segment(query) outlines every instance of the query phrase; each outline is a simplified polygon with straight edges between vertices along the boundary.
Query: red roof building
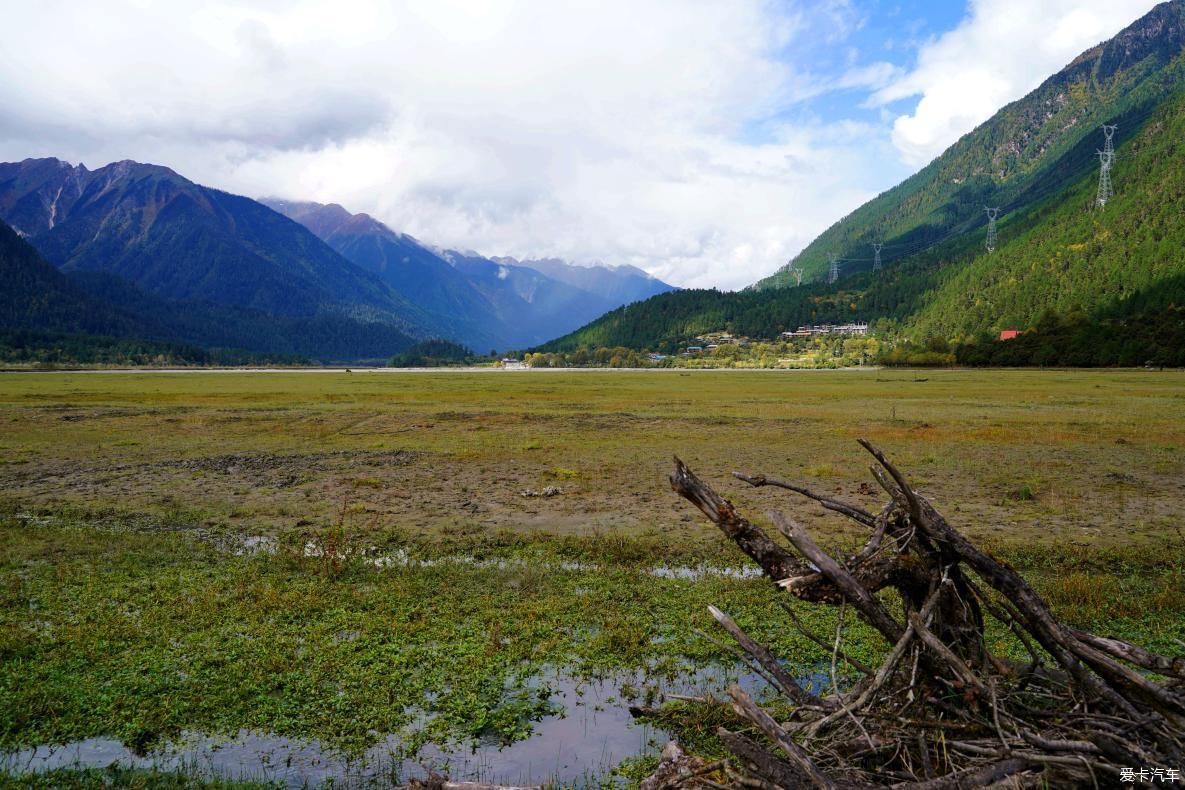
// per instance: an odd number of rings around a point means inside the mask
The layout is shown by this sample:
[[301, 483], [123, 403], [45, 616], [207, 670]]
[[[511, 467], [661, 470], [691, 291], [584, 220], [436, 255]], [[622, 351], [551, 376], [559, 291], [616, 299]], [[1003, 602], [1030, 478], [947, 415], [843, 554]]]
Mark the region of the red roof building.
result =
[[999, 340], [1003, 341], [1015, 339], [1020, 333], [1020, 331], [1015, 329], [1008, 329], [1000, 331]]

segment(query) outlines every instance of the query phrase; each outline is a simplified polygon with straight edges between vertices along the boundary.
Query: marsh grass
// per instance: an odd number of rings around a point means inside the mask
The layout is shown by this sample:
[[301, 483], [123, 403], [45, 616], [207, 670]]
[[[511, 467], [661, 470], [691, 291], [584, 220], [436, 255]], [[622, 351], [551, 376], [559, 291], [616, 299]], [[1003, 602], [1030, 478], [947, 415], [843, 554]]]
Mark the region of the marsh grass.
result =
[[[185, 730], [229, 734], [244, 728], [321, 741], [355, 755], [388, 733], [406, 732], [407, 744], [524, 737], [552, 711], [536, 681], [548, 667], [590, 677], [643, 666], [656, 677], [732, 658], [694, 633], [714, 630], [705, 606], [714, 603], [794, 665], [809, 670], [829, 657], [790, 627], [765, 581], [710, 574], [694, 579], [655, 577], [653, 566], [736, 568], [743, 557], [666, 489], [669, 457], [676, 452], [722, 481], [721, 490], [747, 512], [792, 509], [824, 546], [850, 552], [865, 537], [779, 492], [746, 488], [726, 476], [732, 469], [780, 475], [871, 507], [881, 499], [856, 463], [855, 436], [883, 443], [956, 524], [1026, 575], [1066, 621], [1169, 652], [1185, 634], [1184, 542], [1179, 537], [1185, 375], [1126, 372], [952, 372], [930, 373], [927, 382], [877, 380], [876, 374], [660, 373], [341, 375], [1, 375], [0, 554], [0, 749], [105, 735], [144, 750]], [[877, 637], [855, 622], [844, 632], [848, 652], [873, 663], [883, 649]], [[817, 633], [833, 633], [833, 610], [804, 606], [798, 608]], [[525, 500], [520, 491], [562, 479], [563, 495]], [[992, 634], [999, 652], [1026, 657], [1009, 633]], [[650, 762], [644, 758], [623, 767], [623, 777], [639, 776]], [[247, 538], [266, 539], [269, 550], [246, 551]], [[407, 561], [378, 568], [384, 555]]]

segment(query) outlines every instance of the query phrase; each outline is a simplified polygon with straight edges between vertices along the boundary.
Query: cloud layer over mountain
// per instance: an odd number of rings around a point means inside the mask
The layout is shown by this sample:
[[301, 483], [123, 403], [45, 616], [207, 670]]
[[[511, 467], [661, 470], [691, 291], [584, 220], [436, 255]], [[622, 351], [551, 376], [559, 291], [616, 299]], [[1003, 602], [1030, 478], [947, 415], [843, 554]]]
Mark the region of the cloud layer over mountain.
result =
[[[11, 3], [0, 67], [0, 160], [50, 155], [94, 165], [125, 158], [161, 162], [212, 186], [250, 194], [345, 203], [432, 244], [496, 254], [636, 265], [675, 285], [738, 287], [771, 272], [831, 223], [924, 160], [1081, 49], [1111, 34], [1151, 6], [1151, 2], [977, 0], [957, 29], [919, 42], [881, 40], [873, 52], [854, 43], [874, 7], [834, 0], [641, 3], [616, 0], [562, 3], [414, 0], [403, 3], [205, 2]], [[850, 103], [851, 113], [822, 113], [819, 97]]]

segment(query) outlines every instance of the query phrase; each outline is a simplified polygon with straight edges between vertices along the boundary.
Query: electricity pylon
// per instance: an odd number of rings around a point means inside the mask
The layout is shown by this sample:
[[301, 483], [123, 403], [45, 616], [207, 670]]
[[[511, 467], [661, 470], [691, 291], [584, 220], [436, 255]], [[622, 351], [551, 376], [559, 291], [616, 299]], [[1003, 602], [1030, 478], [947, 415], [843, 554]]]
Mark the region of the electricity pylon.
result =
[[990, 208], [985, 206], [985, 211], [988, 217], [988, 226], [985, 247], [989, 253], [993, 252], [997, 244], [997, 232], [996, 223], [1000, 209], [999, 207]]
[[1113, 136], [1118, 126], [1104, 124], [1102, 128], [1105, 138], [1103, 150], [1097, 152], [1100, 159], [1100, 172], [1098, 189], [1096, 197], [1096, 203], [1099, 208], [1103, 208], [1113, 195], [1113, 189], [1111, 181], [1111, 169], [1114, 159]]
[[874, 243], [872, 246], [874, 250], [874, 256], [873, 271], [878, 271], [882, 268], [881, 254], [881, 250], [883, 246], [883, 243]]
[[1111, 169], [1114, 154], [1113, 151], [1097, 151], [1100, 161], [1100, 172], [1096, 203], [1099, 208], [1105, 207], [1106, 203], [1110, 200], [1113, 195], [1113, 190], [1111, 180]]
[[839, 268], [838, 257], [836, 253], [829, 253], [830, 260], [830, 264], [827, 282], [833, 284], [838, 280], [839, 274]]

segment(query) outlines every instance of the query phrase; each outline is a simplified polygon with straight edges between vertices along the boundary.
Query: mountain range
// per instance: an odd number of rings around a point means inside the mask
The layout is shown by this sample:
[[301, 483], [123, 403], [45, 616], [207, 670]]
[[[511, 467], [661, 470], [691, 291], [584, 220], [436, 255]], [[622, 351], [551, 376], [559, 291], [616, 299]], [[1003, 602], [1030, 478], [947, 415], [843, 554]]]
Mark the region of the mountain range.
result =
[[[1185, 0], [1162, 3], [1114, 37], [1085, 52], [1022, 99], [1003, 108], [912, 177], [860, 207], [823, 232], [784, 268], [742, 292], [680, 291], [614, 310], [575, 332], [544, 345], [541, 350], [564, 351], [581, 347], [614, 346], [656, 350], [673, 349], [697, 334], [715, 330], [766, 338], [807, 323], [870, 321], [881, 333], [922, 341], [934, 337], [957, 342], [1035, 326], [1047, 313], [1070, 314], [1110, 325], [1185, 303], [1185, 86]], [[1096, 202], [1104, 124], [1117, 126], [1111, 175], [1116, 195], [1101, 206]], [[987, 251], [985, 207], [999, 207], [998, 243]], [[828, 283], [831, 255], [836, 257], [839, 278]], [[874, 243], [882, 245], [882, 269], [875, 271]]]
[[[567, 279], [586, 281], [583, 287], [523, 266], [445, 250], [433, 250], [363, 214], [354, 215], [337, 205], [271, 201], [272, 205], [198, 185], [166, 167], [123, 160], [95, 170], [50, 158], [0, 164], [0, 221], [11, 227], [0, 248], [5, 280], [23, 285], [5, 291], [12, 304], [0, 330], [48, 330], [107, 334], [345, 361], [385, 358], [424, 338], [440, 337], [485, 350], [528, 346], [569, 330], [622, 303], [671, 288], [636, 271], [593, 266]], [[555, 272], [582, 269], [559, 262], [548, 262]]]
[[376, 276], [424, 310], [436, 324], [450, 327], [450, 337], [475, 348], [520, 348], [540, 343], [566, 332], [618, 306], [672, 290], [670, 286], [633, 267], [576, 266], [557, 259], [521, 262], [511, 258], [488, 259], [476, 253], [428, 247], [407, 234], [398, 233], [367, 214], [352, 214], [340, 205], [288, 201], [266, 198], [261, 202], [302, 224], [342, 256]]
[[[632, 267], [577, 267], [556, 259], [517, 260], [431, 246], [336, 204], [250, 199], [198, 185], [166, 167], [123, 161], [93, 171], [52, 158], [0, 164], [0, 223], [0, 274], [8, 285], [0, 302], [0, 331], [40, 331], [124, 337], [342, 361], [386, 358], [430, 337], [459, 341], [481, 352], [533, 346], [551, 352], [598, 346], [671, 351], [698, 334], [718, 330], [765, 338], [807, 323], [869, 321], [882, 336], [940, 345], [984, 340], [1006, 329], [1092, 324], [1121, 334], [1136, 320], [1155, 328], [1158, 317], [1185, 304], [1185, 11], [1185, 0], [1161, 3], [1110, 40], [1089, 49], [1024, 97], [1000, 110], [915, 175], [858, 208], [822, 233], [785, 268], [741, 291], [675, 290]], [[1111, 175], [1116, 194], [1102, 206], [1095, 200], [1104, 124], [1116, 127]], [[998, 243], [985, 249], [986, 207], [999, 208]], [[874, 245], [880, 245], [882, 268], [875, 267]], [[828, 271], [834, 257], [838, 271], [833, 283]], [[1110, 358], [1133, 359], [1131, 348]]]

